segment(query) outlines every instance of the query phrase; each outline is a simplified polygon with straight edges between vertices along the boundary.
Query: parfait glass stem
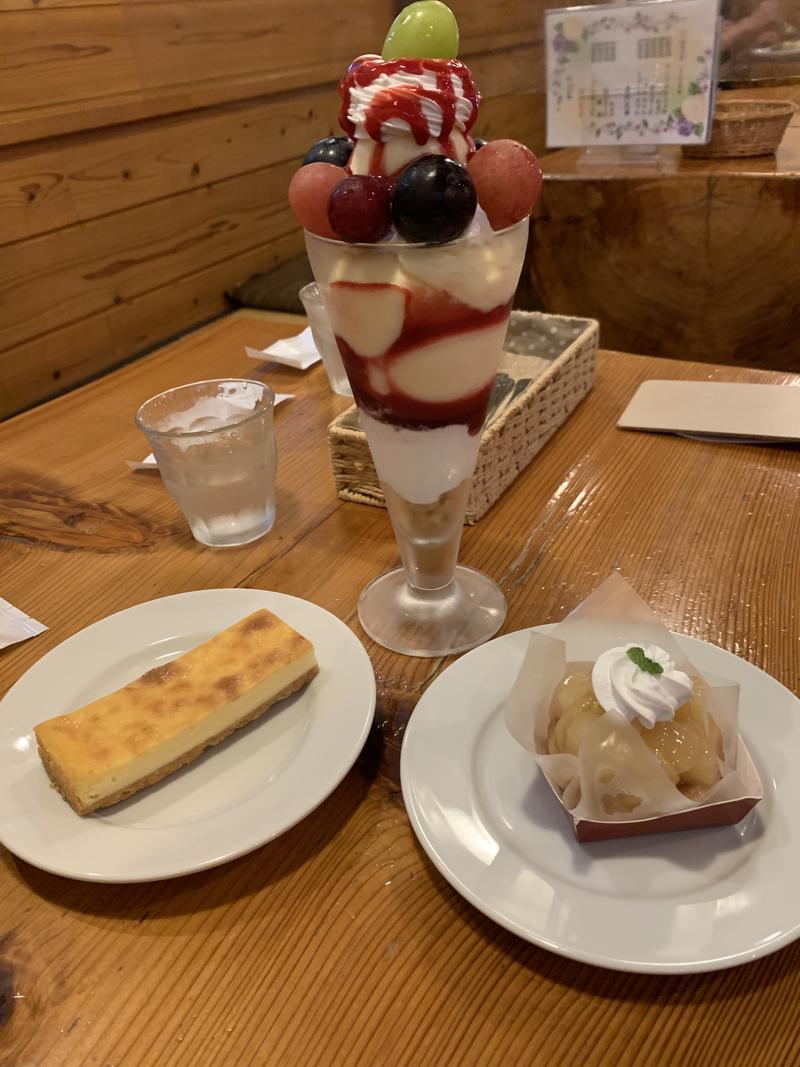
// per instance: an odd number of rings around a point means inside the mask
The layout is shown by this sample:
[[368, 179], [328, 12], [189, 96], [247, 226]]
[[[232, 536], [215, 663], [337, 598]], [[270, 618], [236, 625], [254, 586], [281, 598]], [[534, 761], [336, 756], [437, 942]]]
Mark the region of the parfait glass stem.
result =
[[308, 253], [354, 395], [399, 548], [402, 566], [373, 580], [359, 596], [359, 618], [366, 633], [382, 646], [407, 655], [433, 657], [465, 651], [493, 637], [504, 621], [507, 604], [492, 579], [457, 563], [465, 512], [493, 381], [499, 364], [511, 303], [523, 263], [528, 223], [526, 219], [503, 231], [481, 229], [443, 245], [412, 245], [395, 241], [355, 246], [306, 233]]
[[414, 590], [431, 592], [448, 588], [454, 579], [470, 483], [466, 480], [454, 489], [444, 494], [431, 504], [414, 504], [404, 500], [388, 484], [381, 485], [400, 554], [407, 583]]
[[362, 593], [359, 602], [359, 619], [366, 632], [378, 643], [393, 650], [420, 657], [445, 655], [467, 650], [494, 635], [503, 623], [506, 612], [505, 597], [490, 578], [457, 562], [471, 478], [467, 478], [432, 502], [423, 504], [409, 502], [384, 481], [382, 487], [403, 566], [374, 579]]

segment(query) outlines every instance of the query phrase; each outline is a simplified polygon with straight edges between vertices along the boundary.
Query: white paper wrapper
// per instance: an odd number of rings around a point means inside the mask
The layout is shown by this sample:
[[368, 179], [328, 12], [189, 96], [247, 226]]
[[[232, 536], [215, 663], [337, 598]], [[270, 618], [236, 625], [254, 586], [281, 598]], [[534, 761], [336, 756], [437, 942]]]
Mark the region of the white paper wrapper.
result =
[[24, 613], [4, 599], [0, 597], [0, 648], [4, 648], [15, 643], [22, 641], [46, 631], [47, 627]]
[[246, 354], [252, 358], [274, 362], [296, 369], [305, 370], [319, 362], [321, 357], [316, 347], [310, 327], [306, 327], [303, 331], [293, 337], [279, 340], [263, 350], [246, 347]]
[[[724, 824], [738, 821], [764, 795], [758, 775], [738, 734], [739, 683], [701, 672], [694, 666], [659, 619], [619, 574], [612, 575], [548, 635], [531, 633], [529, 647], [505, 710], [505, 722], [512, 736], [531, 753], [572, 820], [577, 838], [586, 840], [660, 830]], [[704, 705], [719, 726], [723, 751], [721, 779], [698, 801], [691, 801], [673, 785], [656, 758], [633, 727], [620, 716], [606, 712], [586, 729], [577, 754], [548, 754], [547, 741], [550, 712], [554, 691], [570, 667], [591, 674], [591, 666], [604, 650], [631, 642], [642, 646], [654, 644], [668, 652], [680, 669], [707, 682]], [[641, 798], [633, 812], [607, 810], [621, 793]]]

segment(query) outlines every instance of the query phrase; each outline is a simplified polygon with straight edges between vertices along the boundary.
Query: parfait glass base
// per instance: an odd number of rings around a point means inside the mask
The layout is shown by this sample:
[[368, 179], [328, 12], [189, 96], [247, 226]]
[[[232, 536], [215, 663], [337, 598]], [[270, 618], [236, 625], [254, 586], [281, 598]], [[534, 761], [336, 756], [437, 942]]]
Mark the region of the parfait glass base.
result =
[[358, 613], [362, 627], [375, 642], [395, 652], [416, 657], [433, 657], [465, 652], [493, 637], [505, 621], [507, 606], [503, 594], [491, 578], [471, 568], [458, 565], [455, 570], [454, 580], [445, 588], [434, 590], [423, 590], [409, 586], [402, 568], [382, 574], [366, 587], [359, 598]]

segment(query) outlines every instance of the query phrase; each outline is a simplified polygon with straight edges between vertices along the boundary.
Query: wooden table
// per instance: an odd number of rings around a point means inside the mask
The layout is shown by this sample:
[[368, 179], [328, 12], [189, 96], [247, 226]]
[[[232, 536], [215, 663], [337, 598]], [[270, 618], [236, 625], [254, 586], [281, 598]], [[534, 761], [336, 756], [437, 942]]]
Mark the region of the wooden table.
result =
[[[379, 697], [376, 726], [363, 757], [325, 804], [278, 840], [226, 866], [172, 881], [130, 886], [91, 885], [51, 876], [3, 853], [0, 868], [0, 1062], [5, 1067], [92, 1067], [420, 1065], [765, 1065], [796, 1063], [800, 1054], [800, 942], [749, 966], [705, 976], [647, 977], [603, 971], [553, 955], [508, 934], [461, 899], [431, 866], [412, 834], [398, 789], [397, 760], [404, 725], [417, 697], [446, 663], [401, 658], [365, 642], [377, 672]], [[50, 627], [46, 634], [0, 653], [0, 693], [48, 649], [100, 617], [151, 598], [203, 587], [243, 585], [282, 591], [313, 599], [360, 631], [354, 611], [357, 592], [397, 557], [387, 518], [381, 510], [336, 501], [327, 454], [325, 426], [347, 403], [329, 394], [321, 368], [303, 375], [254, 363], [243, 355], [244, 343], [262, 346], [297, 329], [296, 318], [237, 314], [0, 426], [2, 595]], [[639, 382], [653, 376], [800, 383], [800, 377], [602, 353], [597, 388], [480, 525], [465, 531], [462, 560], [491, 572], [509, 597], [507, 631], [560, 618], [614, 568], [620, 568], [672, 628], [731, 649], [796, 690], [800, 681], [799, 602], [800, 458], [796, 449], [724, 445], [619, 431], [613, 424]], [[124, 462], [148, 451], [132, 422], [136, 404], [163, 388], [202, 377], [263, 372], [277, 388], [298, 393], [277, 415], [279, 466], [278, 522], [268, 538], [244, 548], [213, 551], [196, 544], [156, 474], [129, 472]]]

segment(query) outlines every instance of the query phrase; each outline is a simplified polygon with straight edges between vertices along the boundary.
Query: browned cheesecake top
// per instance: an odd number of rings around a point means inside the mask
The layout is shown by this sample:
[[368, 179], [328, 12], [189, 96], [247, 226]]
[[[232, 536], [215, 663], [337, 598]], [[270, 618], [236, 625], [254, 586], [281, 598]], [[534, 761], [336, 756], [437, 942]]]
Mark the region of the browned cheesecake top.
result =
[[186, 732], [217, 709], [247, 694], [308, 652], [314, 652], [310, 642], [267, 610], [259, 610], [173, 661], [149, 671], [122, 688], [71, 713], [52, 718], [34, 727], [39, 744], [45, 746], [63, 771], [80, 778], [129, 761]]

